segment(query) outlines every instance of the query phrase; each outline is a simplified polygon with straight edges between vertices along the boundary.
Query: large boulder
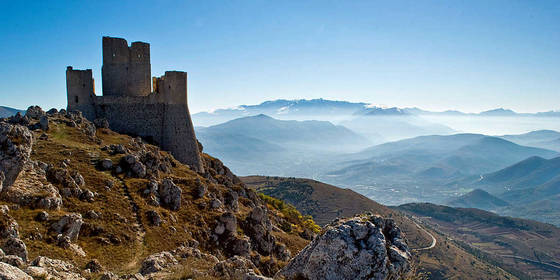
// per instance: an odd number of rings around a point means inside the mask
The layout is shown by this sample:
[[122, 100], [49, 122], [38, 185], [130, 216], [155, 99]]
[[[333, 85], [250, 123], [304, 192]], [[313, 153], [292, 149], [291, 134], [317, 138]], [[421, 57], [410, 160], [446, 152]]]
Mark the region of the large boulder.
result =
[[42, 110], [42, 108], [41, 107], [34, 105], [36, 106], [29, 106], [27, 110], [25, 116], [32, 119], [38, 119], [47, 114]]
[[3, 262], [0, 262], [0, 279], [5, 280], [33, 280], [33, 278], [24, 272], [20, 269], [16, 267]]
[[77, 280], [86, 280], [79, 273], [78, 268], [74, 267], [72, 264], [62, 260], [54, 259], [46, 258], [48, 257], [39, 256], [31, 262], [30, 266], [25, 270], [28, 274], [33, 276], [37, 279], [54, 279]]
[[157, 253], [149, 256], [142, 262], [142, 266], [140, 272], [142, 275], [146, 275], [162, 271], [165, 269], [178, 264], [178, 262], [170, 252], [164, 251], [163, 252]]
[[81, 227], [83, 223], [82, 216], [79, 214], [74, 213], [68, 214], [63, 216], [60, 220], [53, 224], [52, 223], [51, 229], [57, 233], [63, 235], [61, 236], [68, 237], [72, 241], [77, 241]]
[[181, 198], [182, 190], [177, 186], [173, 182], [170, 178], [165, 178], [159, 186], [158, 190], [161, 204], [166, 207], [172, 210], [178, 210], [181, 205]]
[[0, 178], [3, 178], [2, 183], [3, 188], [5, 189], [11, 186], [14, 182], [26, 163], [28, 163], [30, 154], [32, 150], [33, 138], [33, 134], [27, 129], [29, 128], [19, 125], [14, 125], [2, 122], [0, 125], [0, 174], [1, 172]]
[[354, 280], [365, 279], [401, 279], [409, 269], [411, 255], [409, 250], [393, 220], [389, 219], [384, 219], [378, 216], [367, 215], [336, 221], [326, 227], [323, 234], [317, 237], [296, 256], [289, 264], [276, 274], [276, 277], [283, 277], [287, 279], [306, 279], [310, 280], [321, 279], [350, 279]]
[[257, 250], [261, 254], [267, 256], [272, 253], [275, 245], [275, 237], [271, 234], [272, 230], [272, 224], [268, 216], [268, 212], [266, 206], [256, 206], [249, 214], [249, 215], [243, 224], [243, 229], [246, 235], [251, 238], [251, 242], [253, 249]]
[[28, 253], [27, 248], [25, 244], [21, 239], [17, 238], [8, 238], [4, 243], [2, 246], [2, 249], [6, 255], [14, 255], [20, 257], [23, 261], [27, 261]]
[[244, 257], [239, 256], [235, 256], [230, 258], [223, 261], [218, 262], [210, 271], [210, 275], [218, 278], [225, 279], [244, 279], [247, 274], [252, 274], [254, 275], [257, 270], [256, 266], [248, 259]]

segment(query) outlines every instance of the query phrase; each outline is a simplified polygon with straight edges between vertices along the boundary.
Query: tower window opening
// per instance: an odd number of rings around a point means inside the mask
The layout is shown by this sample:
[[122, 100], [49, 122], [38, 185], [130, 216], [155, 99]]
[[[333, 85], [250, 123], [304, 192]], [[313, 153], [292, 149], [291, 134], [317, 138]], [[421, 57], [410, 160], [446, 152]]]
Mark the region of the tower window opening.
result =
[[85, 82], [83, 85], [83, 88], [85, 88]]
[[78, 96], [75, 96], [75, 103], [78, 103]]

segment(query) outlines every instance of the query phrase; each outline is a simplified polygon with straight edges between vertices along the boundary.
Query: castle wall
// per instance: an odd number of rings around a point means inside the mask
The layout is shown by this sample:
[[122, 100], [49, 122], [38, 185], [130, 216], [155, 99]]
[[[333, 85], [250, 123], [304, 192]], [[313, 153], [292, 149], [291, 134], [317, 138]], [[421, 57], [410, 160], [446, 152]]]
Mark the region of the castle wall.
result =
[[91, 69], [83, 70], [75, 70], [69, 66], [66, 71], [67, 93], [67, 98], [68, 110], [80, 110], [86, 118], [91, 119], [96, 116], [95, 109], [93, 105], [95, 96], [94, 89], [94, 82]]
[[147, 96], [151, 91], [151, 75], [150, 52], [150, 47], [148, 43], [139, 42], [135, 42], [129, 47], [127, 41], [121, 38], [103, 37], [103, 64], [102, 68], [103, 90], [103, 95], [140, 96]]

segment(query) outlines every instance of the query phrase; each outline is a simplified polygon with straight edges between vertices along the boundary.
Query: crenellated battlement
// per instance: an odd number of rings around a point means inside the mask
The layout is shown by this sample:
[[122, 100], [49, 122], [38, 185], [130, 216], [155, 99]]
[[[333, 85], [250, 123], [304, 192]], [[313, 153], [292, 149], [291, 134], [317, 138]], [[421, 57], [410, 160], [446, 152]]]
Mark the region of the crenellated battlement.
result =
[[103, 37], [103, 55], [102, 80], [103, 96], [96, 96], [94, 90], [94, 82], [91, 69], [83, 70], [75, 70], [70, 66], [66, 70], [68, 110], [80, 110], [87, 119], [106, 118], [109, 122], [110, 128], [118, 132], [143, 137], [159, 145], [163, 149], [171, 152], [175, 158], [184, 163], [191, 165], [197, 171], [203, 170], [197, 142], [187, 103], [187, 73], [180, 71], [166, 71], [164, 76], [151, 78], [150, 51], [150, 44], [142, 42], [133, 42], [129, 47], [126, 40], [121, 38]]

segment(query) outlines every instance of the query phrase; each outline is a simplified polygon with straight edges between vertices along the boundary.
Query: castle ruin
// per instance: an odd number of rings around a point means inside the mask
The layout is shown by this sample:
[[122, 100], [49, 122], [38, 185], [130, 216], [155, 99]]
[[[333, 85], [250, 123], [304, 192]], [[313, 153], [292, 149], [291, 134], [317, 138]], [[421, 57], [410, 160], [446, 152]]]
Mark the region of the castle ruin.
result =
[[166, 71], [164, 76], [152, 79], [151, 75], [150, 52], [150, 44], [142, 42], [133, 42], [130, 47], [124, 38], [103, 37], [102, 96], [95, 95], [92, 69], [76, 70], [69, 66], [66, 71], [68, 110], [80, 110], [86, 118], [92, 121], [99, 118], [104, 118], [108, 120], [111, 129], [117, 132], [142, 137], [168, 151], [179, 161], [189, 165], [198, 171], [203, 172], [202, 163], [196, 138], [187, 103], [187, 73], [179, 71]]

